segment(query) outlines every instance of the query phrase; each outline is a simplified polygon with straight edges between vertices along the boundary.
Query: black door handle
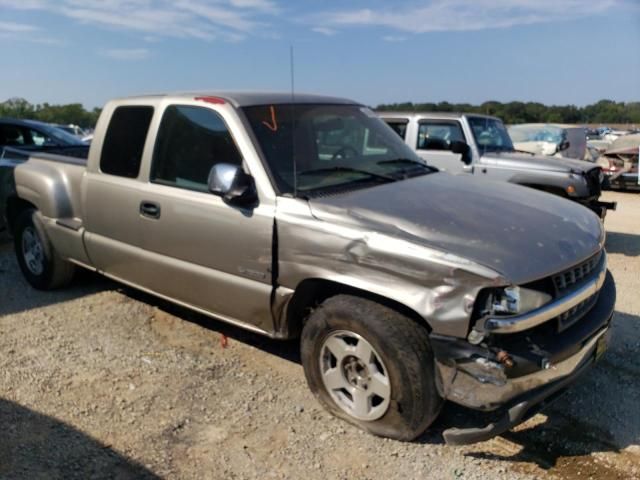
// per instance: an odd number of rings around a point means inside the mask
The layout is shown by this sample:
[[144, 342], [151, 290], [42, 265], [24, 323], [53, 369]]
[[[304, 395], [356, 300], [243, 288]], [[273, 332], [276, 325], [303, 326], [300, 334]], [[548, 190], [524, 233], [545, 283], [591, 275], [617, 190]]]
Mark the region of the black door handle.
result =
[[140, 214], [146, 217], [156, 219], [160, 218], [161, 213], [161, 209], [159, 204], [153, 202], [147, 201], [142, 201], [140, 205]]

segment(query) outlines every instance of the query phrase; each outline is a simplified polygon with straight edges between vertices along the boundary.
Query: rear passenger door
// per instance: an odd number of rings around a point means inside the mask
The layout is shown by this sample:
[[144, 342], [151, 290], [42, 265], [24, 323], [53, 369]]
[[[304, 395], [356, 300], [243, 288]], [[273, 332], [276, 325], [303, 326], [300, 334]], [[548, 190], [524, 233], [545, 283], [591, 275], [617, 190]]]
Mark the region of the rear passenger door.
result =
[[88, 255], [94, 265], [101, 271], [119, 279], [138, 285], [144, 285], [145, 278], [144, 259], [139, 253], [141, 242], [139, 227], [139, 207], [141, 199], [141, 166], [150, 125], [154, 112], [154, 107], [149, 105], [119, 106], [113, 110], [105, 133], [101, 145], [95, 142], [91, 149], [89, 162], [83, 185], [84, 208], [83, 221], [86, 228], [85, 241]]
[[143, 249], [149, 260], [146, 284], [153, 291], [222, 317], [229, 321], [239, 321], [267, 331], [272, 328], [270, 310], [273, 224], [274, 220], [273, 209], [260, 204], [250, 209], [227, 204], [221, 197], [211, 194], [208, 189], [208, 175], [214, 164], [222, 163], [243, 166], [243, 157], [224, 118], [225, 111], [220, 112], [211, 107], [173, 104], [165, 109], [159, 126], [150, 168], [149, 180], [141, 198], [140, 231]]
[[453, 173], [461, 173], [465, 171], [460, 155], [456, 154], [451, 151], [451, 143], [454, 141], [466, 141], [461, 125], [458, 121], [452, 120], [420, 120], [418, 126], [417, 144], [414, 146], [418, 155], [425, 159], [428, 163], [433, 165], [440, 169]]

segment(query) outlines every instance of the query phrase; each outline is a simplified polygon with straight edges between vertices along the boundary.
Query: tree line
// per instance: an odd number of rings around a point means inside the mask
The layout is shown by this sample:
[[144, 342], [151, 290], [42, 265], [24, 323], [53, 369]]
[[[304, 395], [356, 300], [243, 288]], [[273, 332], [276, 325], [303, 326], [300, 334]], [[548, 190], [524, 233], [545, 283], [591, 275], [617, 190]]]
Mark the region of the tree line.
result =
[[91, 110], [86, 110], [81, 103], [75, 103], [63, 105], [52, 105], [48, 103], [38, 104], [31, 104], [27, 100], [20, 98], [12, 98], [0, 104], [0, 118], [8, 117], [19, 119], [28, 119], [57, 124], [73, 124], [78, 125], [83, 128], [90, 128], [94, 127], [101, 111], [98, 107]]
[[[509, 124], [528, 123], [616, 124], [640, 124], [640, 102], [617, 102], [609, 100], [601, 100], [596, 103], [581, 107], [573, 105], [553, 105], [549, 106], [535, 102], [515, 102], [503, 103], [496, 101], [490, 101], [477, 105], [444, 102], [434, 103], [414, 103], [410, 102], [378, 105], [377, 110], [386, 111], [398, 110], [403, 111], [464, 112], [493, 115], [502, 118], [504, 122]], [[21, 98], [12, 98], [0, 104], [0, 117], [6, 117], [37, 120], [49, 123], [68, 124], [75, 124], [84, 128], [95, 126], [101, 109], [86, 110], [80, 103], [62, 105], [40, 104], [32, 104]]]
[[609, 100], [601, 100], [596, 103], [582, 107], [571, 105], [554, 105], [548, 106], [541, 103], [531, 102], [515, 102], [503, 103], [496, 101], [485, 102], [480, 105], [473, 105], [466, 103], [451, 103], [447, 102], [433, 103], [414, 103], [410, 102], [378, 105], [377, 110], [387, 111], [465, 112], [491, 115], [499, 117], [507, 124], [532, 123], [604, 124], [640, 124], [640, 102], [617, 102]]

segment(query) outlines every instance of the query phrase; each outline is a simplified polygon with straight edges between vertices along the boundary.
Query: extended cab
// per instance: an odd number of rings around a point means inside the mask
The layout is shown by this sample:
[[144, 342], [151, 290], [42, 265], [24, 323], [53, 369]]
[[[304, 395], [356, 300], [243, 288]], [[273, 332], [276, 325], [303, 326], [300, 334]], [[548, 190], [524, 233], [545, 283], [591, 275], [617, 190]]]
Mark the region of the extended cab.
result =
[[516, 151], [505, 127], [499, 118], [473, 114], [378, 112], [382, 119], [398, 133], [407, 145], [430, 164], [454, 174], [466, 173], [493, 180], [505, 181], [545, 191], [577, 202], [591, 209], [603, 219], [608, 209], [615, 209], [616, 203], [599, 201], [604, 176], [600, 167], [589, 162], [564, 158], [557, 158]]
[[58, 155], [36, 154], [2, 163], [5, 216], [13, 234], [18, 262], [28, 282], [36, 288], [49, 289], [67, 285], [78, 265], [202, 313], [274, 338], [301, 338], [301, 359], [310, 389], [330, 412], [378, 435], [410, 440], [421, 434], [437, 416], [445, 398], [476, 410], [492, 411], [501, 419], [482, 428], [450, 429], [443, 434], [449, 443], [467, 443], [490, 438], [518, 423], [577, 379], [605, 350], [615, 302], [615, 285], [607, 269], [602, 222], [591, 211], [557, 197], [503, 182], [483, 182], [436, 171], [413, 153], [370, 109], [348, 100], [306, 95], [248, 93], [215, 95], [187, 94], [133, 98], [108, 102], [101, 115], [87, 161]]

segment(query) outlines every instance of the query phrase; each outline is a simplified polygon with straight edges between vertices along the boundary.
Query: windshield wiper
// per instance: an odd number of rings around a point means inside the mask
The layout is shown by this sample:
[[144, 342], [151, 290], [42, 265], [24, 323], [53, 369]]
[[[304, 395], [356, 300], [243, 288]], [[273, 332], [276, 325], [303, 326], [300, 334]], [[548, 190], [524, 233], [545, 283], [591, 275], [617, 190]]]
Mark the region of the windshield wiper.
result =
[[400, 164], [407, 164], [407, 163], [420, 166], [433, 172], [439, 171], [438, 169], [423, 162], [416, 160], [408, 158], [395, 158], [397, 159], [385, 160], [377, 162], [377, 165]]
[[397, 180], [392, 177], [355, 168], [344, 166], [335, 166], [331, 167], [327, 167], [315, 169], [301, 171], [296, 174], [303, 176], [306, 175], [310, 175], [326, 173], [341, 172], [359, 173], [384, 182], [392, 182]]

